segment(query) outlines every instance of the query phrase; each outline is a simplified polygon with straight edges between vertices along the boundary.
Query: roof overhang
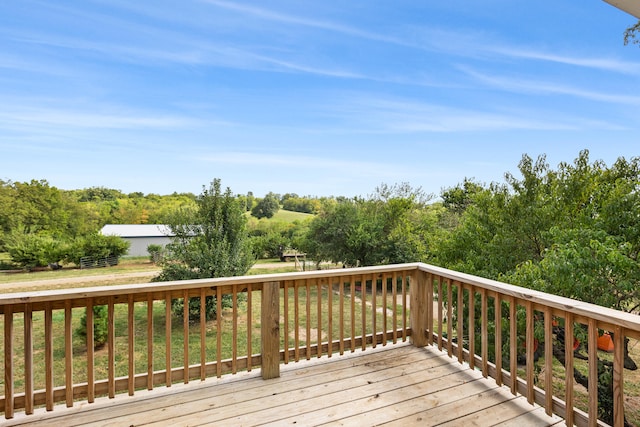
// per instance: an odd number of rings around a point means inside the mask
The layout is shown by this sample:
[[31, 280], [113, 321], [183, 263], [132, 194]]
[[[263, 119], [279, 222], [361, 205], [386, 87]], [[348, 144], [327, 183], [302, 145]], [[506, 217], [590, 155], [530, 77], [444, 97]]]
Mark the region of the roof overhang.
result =
[[603, 0], [606, 2], [634, 16], [635, 17], [640, 19], [640, 0]]

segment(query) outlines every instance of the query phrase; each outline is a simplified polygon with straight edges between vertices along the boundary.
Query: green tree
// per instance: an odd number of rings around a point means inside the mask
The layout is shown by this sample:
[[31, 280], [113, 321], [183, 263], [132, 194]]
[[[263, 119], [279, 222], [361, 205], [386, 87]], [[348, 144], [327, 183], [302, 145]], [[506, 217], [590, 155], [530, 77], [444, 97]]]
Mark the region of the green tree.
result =
[[272, 218], [278, 211], [280, 207], [279, 204], [279, 199], [274, 193], [270, 192], [264, 198], [260, 199], [256, 205], [251, 209], [251, 215], [259, 219], [264, 218]]
[[[442, 242], [437, 251], [438, 262], [446, 267], [617, 309], [631, 312], [637, 310], [640, 299], [640, 266], [638, 258], [640, 251], [640, 194], [640, 160], [619, 158], [610, 168], [601, 161], [590, 162], [588, 150], [583, 150], [572, 164], [562, 162], [556, 170], [551, 169], [542, 155], [535, 161], [525, 155], [519, 165], [521, 179], [506, 173], [506, 185], [495, 184], [475, 193], [472, 204], [465, 209], [459, 224]], [[610, 389], [607, 362], [598, 360], [600, 385], [599, 390], [606, 394]], [[603, 395], [599, 397], [602, 418], [608, 420], [612, 412], [610, 396]], [[554, 349], [554, 354], [561, 362], [564, 358], [559, 347]], [[624, 366], [635, 370], [635, 363], [627, 357]], [[585, 380], [576, 376], [578, 382]]]
[[431, 197], [423, 193], [421, 189], [413, 189], [407, 184], [388, 186], [384, 184], [376, 189], [376, 193], [367, 198], [342, 199], [333, 203], [326, 204], [324, 210], [310, 222], [308, 233], [302, 248], [312, 258], [342, 263], [348, 266], [364, 266], [388, 263], [398, 263], [416, 261], [424, 258], [426, 251], [425, 225], [429, 223], [422, 220], [424, 204]]
[[[246, 218], [238, 202], [228, 187], [223, 194], [220, 179], [215, 179], [207, 190], [205, 186], [201, 195], [196, 199], [196, 209], [182, 209], [175, 214], [169, 225], [175, 236], [167, 247], [167, 255], [162, 263], [162, 271], [155, 281], [163, 281], [223, 277], [237, 276], [246, 274], [253, 264], [254, 258], [249, 242], [246, 229]], [[191, 320], [195, 321], [199, 318], [200, 302], [197, 297], [189, 300]], [[207, 318], [215, 318], [215, 298], [207, 296], [206, 303]], [[174, 300], [174, 312], [177, 316], [182, 317], [182, 300]]]

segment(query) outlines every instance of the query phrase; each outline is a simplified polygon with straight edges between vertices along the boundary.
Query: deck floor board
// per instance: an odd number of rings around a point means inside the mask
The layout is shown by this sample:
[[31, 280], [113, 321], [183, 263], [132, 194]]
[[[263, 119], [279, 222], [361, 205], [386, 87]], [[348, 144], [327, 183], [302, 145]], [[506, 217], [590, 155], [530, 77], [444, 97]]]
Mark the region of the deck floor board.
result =
[[493, 379], [485, 379], [479, 372], [470, 370], [432, 347], [418, 348], [404, 343], [371, 349], [283, 365], [280, 378], [262, 381], [259, 371], [174, 385], [170, 387], [138, 392], [134, 396], [118, 395], [115, 399], [100, 398], [94, 404], [78, 403], [71, 408], [59, 407], [48, 413], [41, 409], [31, 416], [22, 415], [4, 423], [8, 426], [150, 426], [261, 426], [315, 426], [324, 425], [369, 426], [377, 425], [398, 426], [427, 425], [502, 426], [555, 425], [561, 420], [557, 417], [548, 417], [540, 406], [530, 406], [523, 397], [514, 397], [506, 387], [498, 387]]

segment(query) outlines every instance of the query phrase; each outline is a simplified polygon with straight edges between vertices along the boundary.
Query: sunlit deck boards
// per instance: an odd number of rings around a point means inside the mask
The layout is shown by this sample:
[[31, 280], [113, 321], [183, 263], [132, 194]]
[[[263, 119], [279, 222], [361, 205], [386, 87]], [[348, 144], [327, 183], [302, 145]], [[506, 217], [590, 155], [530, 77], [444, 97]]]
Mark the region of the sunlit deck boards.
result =
[[139, 392], [134, 396], [119, 395], [114, 399], [102, 399], [93, 404], [77, 404], [72, 408], [57, 407], [50, 413], [38, 412], [34, 415], [6, 421], [6, 425], [63, 426], [93, 425], [106, 426], [188, 426], [204, 425], [227, 426], [281, 425], [307, 426], [323, 424], [361, 426], [384, 425], [411, 426], [445, 425], [484, 426], [496, 425], [533, 426], [563, 425], [563, 420], [546, 416], [543, 409], [529, 405], [523, 397], [515, 398], [507, 388], [497, 387], [493, 379], [483, 379], [479, 372], [470, 371], [434, 348], [417, 348], [406, 344], [390, 345], [365, 351], [282, 365], [280, 378], [265, 381], [255, 372], [198, 382]]

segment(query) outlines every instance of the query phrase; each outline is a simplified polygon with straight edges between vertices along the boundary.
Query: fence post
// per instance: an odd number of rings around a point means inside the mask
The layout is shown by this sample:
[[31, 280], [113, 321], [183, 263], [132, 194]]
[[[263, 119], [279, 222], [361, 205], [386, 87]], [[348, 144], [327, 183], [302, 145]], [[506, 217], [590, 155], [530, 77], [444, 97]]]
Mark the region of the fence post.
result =
[[280, 374], [279, 370], [280, 364], [280, 325], [279, 327], [280, 317], [279, 311], [280, 303], [280, 282], [264, 282], [262, 290], [261, 317], [261, 356], [262, 364], [261, 371], [263, 379], [277, 378]]
[[411, 341], [415, 347], [423, 347], [427, 345], [428, 309], [428, 299], [427, 284], [425, 279], [426, 273], [416, 269], [411, 278], [410, 289], [410, 315]]

